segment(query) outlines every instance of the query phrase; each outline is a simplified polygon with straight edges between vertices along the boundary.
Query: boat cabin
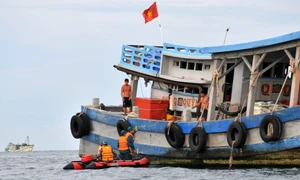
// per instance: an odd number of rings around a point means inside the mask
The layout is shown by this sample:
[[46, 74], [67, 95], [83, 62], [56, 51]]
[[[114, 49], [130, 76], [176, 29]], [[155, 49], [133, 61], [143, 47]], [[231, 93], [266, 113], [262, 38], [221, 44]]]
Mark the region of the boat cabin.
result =
[[[113, 66], [117, 69], [131, 75], [131, 83], [133, 90], [133, 101], [136, 96], [137, 86], [139, 78], [144, 78], [146, 87], [150, 82], [151, 86], [151, 98], [165, 100], [170, 100], [170, 106], [174, 107], [174, 115], [180, 120], [183, 112], [191, 114], [191, 121], [196, 120], [196, 109], [191, 108], [200, 98], [200, 92], [203, 90], [208, 93], [209, 99], [208, 120], [217, 120], [221, 118], [234, 118], [227, 116], [219, 116], [221, 110], [231, 112], [237, 112], [246, 107], [245, 116], [271, 111], [276, 103], [275, 110], [289, 106], [297, 106], [299, 99], [299, 75], [294, 71], [298, 66], [300, 50], [299, 44], [300, 40], [300, 32], [296, 32], [278, 37], [254, 42], [232, 45], [199, 48], [175, 45], [166, 43], [162, 46], [143, 46], [123, 45], [120, 64]], [[261, 111], [262, 106], [268, 111]], [[298, 47], [294, 45], [298, 43]]]

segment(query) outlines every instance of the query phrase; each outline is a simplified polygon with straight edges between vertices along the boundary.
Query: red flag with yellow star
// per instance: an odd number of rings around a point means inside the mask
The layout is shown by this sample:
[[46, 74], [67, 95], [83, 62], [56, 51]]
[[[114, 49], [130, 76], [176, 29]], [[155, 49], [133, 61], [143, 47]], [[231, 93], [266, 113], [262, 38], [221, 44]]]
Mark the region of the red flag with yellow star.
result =
[[148, 9], [144, 10], [144, 12], [142, 14], [145, 20], [145, 24], [150, 21], [156, 18], [157, 16], [158, 18], [158, 12], [156, 4], [156, 2], [154, 2]]

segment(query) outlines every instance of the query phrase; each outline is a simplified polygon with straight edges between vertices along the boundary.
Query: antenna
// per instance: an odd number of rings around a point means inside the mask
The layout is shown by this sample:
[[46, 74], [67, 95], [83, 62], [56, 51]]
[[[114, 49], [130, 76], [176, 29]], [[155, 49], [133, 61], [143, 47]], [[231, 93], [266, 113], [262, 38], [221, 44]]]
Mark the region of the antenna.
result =
[[226, 31], [224, 40], [223, 45], [225, 45], [227, 34], [227, 33], [229, 30], [229, 28], [227, 28]]

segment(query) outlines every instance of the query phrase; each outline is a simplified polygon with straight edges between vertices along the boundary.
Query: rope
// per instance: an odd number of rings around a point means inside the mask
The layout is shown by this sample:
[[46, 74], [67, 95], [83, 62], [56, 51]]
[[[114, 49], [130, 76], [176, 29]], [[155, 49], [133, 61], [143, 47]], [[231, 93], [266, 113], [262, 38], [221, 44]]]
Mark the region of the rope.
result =
[[231, 156], [230, 154], [229, 163], [229, 169], [231, 169], [233, 160], [233, 153], [234, 147], [233, 149], [235, 141], [236, 140], [232, 141]]
[[197, 123], [201, 123], [199, 125], [200, 128], [203, 128], [202, 117], [204, 110], [200, 109], [202, 110], [201, 114], [196, 123], [194, 127], [195, 127], [199, 124]]
[[169, 124], [167, 125], [168, 131], [167, 135], [169, 135], [170, 130], [172, 123], [174, 123], [179, 122], [174, 120], [167, 123]]
[[[287, 73], [285, 79], [283, 83], [280, 91], [277, 98], [275, 103], [271, 112], [271, 115], [273, 115], [273, 113], [276, 107], [278, 102], [283, 90], [285, 85], [288, 78], [289, 73]], [[290, 60], [290, 67], [291, 65], [290, 71], [291, 73], [295, 73], [296, 70], [295, 65], [295, 59], [293, 58], [291, 59]]]
[[271, 115], [273, 115], [273, 113], [276, 107], [278, 102], [283, 90], [287, 80], [289, 73], [287, 73], [285, 79], [283, 83], [280, 91], [277, 98], [275, 103], [271, 112]]
[[218, 97], [219, 95], [219, 74], [218, 70], [215, 70], [214, 73], [213, 77], [212, 82], [208, 90], [208, 93], [207, 93], [209, 97], [211, 89], [215, 82], [216, 82], [217, 90], [216, 96]]

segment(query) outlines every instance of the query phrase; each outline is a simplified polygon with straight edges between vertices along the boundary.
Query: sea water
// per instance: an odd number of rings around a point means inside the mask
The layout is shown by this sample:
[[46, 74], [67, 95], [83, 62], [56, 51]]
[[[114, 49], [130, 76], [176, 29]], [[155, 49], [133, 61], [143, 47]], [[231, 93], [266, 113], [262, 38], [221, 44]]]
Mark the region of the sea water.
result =
[[20, 180], [26, 179], [30, 180], [34, 179], [39, 180], [45, 179], [46, 180], [58, 179], [67, 180], [79, 180], [86, 179], [84, 180], [109, 179], [137, 179], [151, 179], [155, 180], [164, 179], [201, 179], [205, 180], [210, 179], [214, 180], [219, 179], [238, 180], [242, 179], [257, 180], [300, 180], [300, 168], [256, 168], [246, 169], [234, 168], [230, 169], [224, 168], [220, 169], [216, 168], [199, 168], [195, 167], [191, 168], [151, 165], [147, 168], [112, 167], [111, 168], [96, 170], [63, 170], [64, 166], [73, 160], [79, 160], [78, 151], [32, 151], [34, 152], [20, 153], [12, 153], [0, 152], [0, 179], [11, 180], [15, 179]]

